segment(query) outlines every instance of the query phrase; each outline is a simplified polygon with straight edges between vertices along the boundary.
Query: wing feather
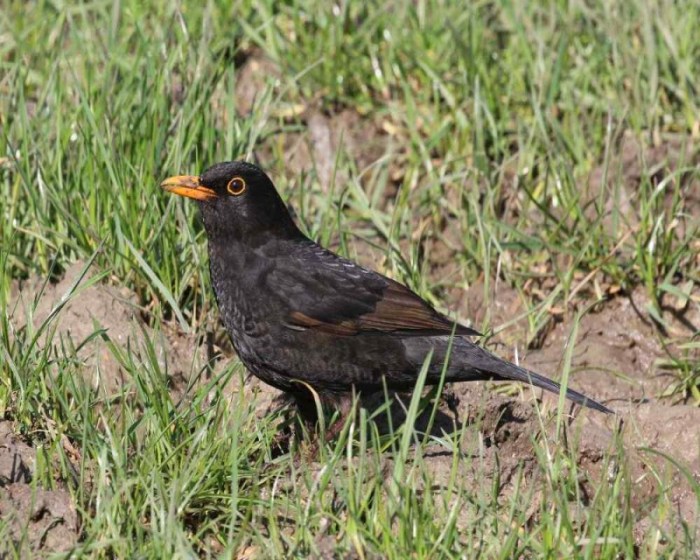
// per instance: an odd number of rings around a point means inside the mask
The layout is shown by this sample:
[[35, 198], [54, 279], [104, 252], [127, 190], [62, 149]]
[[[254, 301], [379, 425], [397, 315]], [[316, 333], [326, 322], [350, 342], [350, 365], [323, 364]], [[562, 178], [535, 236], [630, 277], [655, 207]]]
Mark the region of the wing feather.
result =
[[422, 336], [448, 335], [454, 331], [456, 335], [480, 335], [477, 331], [454, 322], [434, 309], [410, 289], [389, 278], [360, 266], [314, 244], [310, 244], [275, 269], [268, 277], [269, 286], [288, 310], [287, 323], [292, 329], [311, 329], [340, 336], [350, 336], [362, 333], [392, 333]]

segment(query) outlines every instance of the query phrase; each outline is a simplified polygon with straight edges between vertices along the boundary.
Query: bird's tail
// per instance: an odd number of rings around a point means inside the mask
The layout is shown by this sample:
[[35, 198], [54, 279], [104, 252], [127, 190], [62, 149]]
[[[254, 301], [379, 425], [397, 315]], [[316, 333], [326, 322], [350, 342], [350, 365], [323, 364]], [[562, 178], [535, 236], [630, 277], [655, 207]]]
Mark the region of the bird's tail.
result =
[[[476, 378], [485, 379], [520, 381], [556, 394], [560, 394], [560, 384], [532, 371], [520, 367], [496, 357], [478, 346], [470, 344], [468, 362], [470, 366], [468, 371], [461, 372], [449, 381], [472, 380]], [[594, 400], [572, 389], [567, 389], [565, 395], [569, 400], [586, 407], [608, 414], [613, 413], [613, 411]]]

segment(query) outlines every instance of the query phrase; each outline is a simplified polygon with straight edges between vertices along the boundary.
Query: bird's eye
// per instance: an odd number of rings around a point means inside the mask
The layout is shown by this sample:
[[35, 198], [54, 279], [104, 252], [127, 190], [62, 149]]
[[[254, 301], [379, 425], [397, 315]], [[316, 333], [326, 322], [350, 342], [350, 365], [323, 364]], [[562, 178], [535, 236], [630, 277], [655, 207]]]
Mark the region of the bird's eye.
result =
[[246, 183], [244, 179], [240, 177], [234, 177], [228, 182], [227, 186], [227, 190], [230, 194], [234, 196], [238, 196], [244, 193], [246, 189]]

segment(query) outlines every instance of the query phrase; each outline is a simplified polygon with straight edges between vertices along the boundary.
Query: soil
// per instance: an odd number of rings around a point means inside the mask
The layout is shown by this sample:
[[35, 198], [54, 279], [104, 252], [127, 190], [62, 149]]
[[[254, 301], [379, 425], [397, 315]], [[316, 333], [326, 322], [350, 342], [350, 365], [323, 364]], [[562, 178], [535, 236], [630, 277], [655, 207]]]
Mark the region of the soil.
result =
[[36, 450], [14, 435], [11, 422], [1, 421], [0, 426], [0, 517], [6, 525], [7, 535], [12, 542], [0, 542], [0, 557], [12, 557], [14, 553], [21, 557], [32, 557], [39, 554], [68, 551], [78, 543], [79, 533], [78, 515], [70, 493], [60, 485], [58, 489], [48, 490], [34, 483], [36, 463]]
[[344, 109], [337, 113], [327, 114], [314, 106], [306, 107], [289, 121], [297, 127], [303, 128], [303, 132], [287, 132], [280, 137], [282, 160], [276, 161], [270, 145], [263, 145], [255, 154], [262, 164], [274, 176], [282, 176], [300, 178], [314, 176], [323, 194], [337, 193], [333, 197], [338, 198], [350, 178], [347, 174], [348, 166], [341, 162], [351, 161], [358, 173], [360, 183], [366, 185], [366, 179], [372, 172], [372, 167], [389, 149], [390, 137], [381, 130], [379, 123], [363, 117], [352, 109]]
[[27, 317], [31, 318], [33, 329], [38, 330], [54, 312], [58, 314], [50, 320], [39, 341], [42, 346], [49, 340], [58, 348], [65, 346], [78, 349], [76, 355], [81, 361], [80, 372], [90, 386], [108, 396], [122, 391], [131, 381], [130, 375], [119, 362], [108, 345], [113, 344], [122, 349], [129, 348], [137, 358], [146, 358], [142, 342], [144, 335], [153, 341], [160, 367], [175, 379], [189, 377], [192, 367], [192, 355], [184, 356], [177, 351], [178, 336], [173, 337], [173, 342], [167, 337], [155, 332], [142, 322], [136, 295], [124, 288], [118, 289], [100, 281], [95, 282], [94, 270], [87, 268], [84, 262], [78, 261], [67, 268], [61, 280], [56, 283], [44, 283], [42, 279], [31, 278], [18, 286], [15, 299], [10, 303], [11, 317], [18, 330], [27, 327]]

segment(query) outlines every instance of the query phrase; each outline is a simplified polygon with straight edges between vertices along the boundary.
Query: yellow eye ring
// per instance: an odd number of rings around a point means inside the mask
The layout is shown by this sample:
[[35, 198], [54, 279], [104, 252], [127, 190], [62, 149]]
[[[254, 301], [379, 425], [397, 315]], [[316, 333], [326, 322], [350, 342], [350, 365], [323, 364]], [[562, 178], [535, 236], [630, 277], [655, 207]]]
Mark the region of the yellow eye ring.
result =
[[229, 193], [234, 196], [238, 196], [244, 193], [246, 189], [246, 183], [244, 179], [240, 177], [233, 177], [228, 183], [226, 188]]

